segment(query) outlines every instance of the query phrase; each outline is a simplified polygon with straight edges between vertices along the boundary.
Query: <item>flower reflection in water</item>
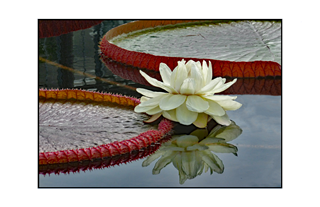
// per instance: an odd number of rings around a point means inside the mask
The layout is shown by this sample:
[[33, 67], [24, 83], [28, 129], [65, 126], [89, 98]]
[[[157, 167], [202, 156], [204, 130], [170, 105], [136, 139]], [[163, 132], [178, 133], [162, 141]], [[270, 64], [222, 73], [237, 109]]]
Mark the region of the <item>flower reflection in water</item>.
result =
[[154, 175], [159, 173], [163, 168], [172, 162], [174, 166], [179, 172], [179, 181], [181, 185], [188, 179], [192, 179], [202, 174], [203, 170], [206, 172], [210, 169], [211, 174], [214, 172], [221, 174], [224, 170], [224, 166], [222, 161], [215, 153], [232, 153], [237, 156], [237, 147], [231, 144], [227, 143], [228, 142], [235, 139], [242, 133], [242, 129], [232, 121], [229, 126], [216, 125], [209, 133], [206, 129], [197, 129], [189, 135], [176, 135], [172, 137], [172, 139], [165, 143], [153, 154], [148, 157], [142, 164], [143, 168], [149, 165], [155, 160], [161, 157], [156, 163], [152, 172]]

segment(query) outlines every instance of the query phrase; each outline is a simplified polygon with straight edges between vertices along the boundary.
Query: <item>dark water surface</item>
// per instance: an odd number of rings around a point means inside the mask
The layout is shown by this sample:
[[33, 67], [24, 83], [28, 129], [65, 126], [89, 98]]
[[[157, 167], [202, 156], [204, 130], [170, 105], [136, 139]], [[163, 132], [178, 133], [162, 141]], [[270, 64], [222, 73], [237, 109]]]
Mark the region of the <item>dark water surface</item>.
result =
[[[239, 94], [237, 100], [244, 105], [236, 111], [228, 111], [229, 116], [243, 131], [241, 135], [230, 143], [238, 147], [238, 156], [228, 153], [219, 153], [215, 154], [223, 161], [225, 171], [221, 174], [205, 172], [193, 179], [188, 180], [183, 184], [179, 184], [179, 177], [178, 170], [171, 164], [164, 167], [158, 175], [153, 175], [152, 170], [156, 162], [152, 162], [148, 167], [142, 167], [142, 163], [146, 158], [139, 159], [128, 163], [105, 168], [57, 174], [39, 174], [39, 187], [281, 187], [282, 183], [281, 108], [281, 95], [276, 96], [266, 95], [243, 95]], [[109, 20], [91, 28], [70, 33], [56, 37], [44, 38], [39, 40], [39, 56], [74, 69], [126, 85], [137, 87], [146, 87], [114, 75], [99, 59], [98, 46], [101, 37], [109, 30], [114, 27], [130, 21]], [[137, 92], [62, 69], [39, 61], [39, 88], [78, 88], [123, 94], [137, 97], [141, 97]]]

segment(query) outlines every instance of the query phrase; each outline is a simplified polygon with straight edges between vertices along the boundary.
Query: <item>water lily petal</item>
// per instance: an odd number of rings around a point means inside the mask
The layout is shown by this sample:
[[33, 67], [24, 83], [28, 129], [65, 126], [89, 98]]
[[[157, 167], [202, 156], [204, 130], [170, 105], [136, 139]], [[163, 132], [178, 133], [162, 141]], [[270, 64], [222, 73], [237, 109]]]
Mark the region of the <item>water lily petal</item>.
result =
[[209, 105], [208, 101], [205, 100], [199, 96], [195, 95], [192, 95], [188, 96], [186, 103], [187, 108], [191, 111], [197, 112], [200, 113], [205, 111], [209, 109]]
[[170, 110], [174, 109], [178, 107], [185, 102], [186, 96], [178, 94], [168, 94], [164, 96], [159, 103], [160, 108], [163, 110]]
[[234, 80], [222, 85], [218, 87], [216, 87], [210, 92], [217, 93], [221, 92], [227, 89], [237, 81], [237, 79], [234, 79]]
[[201, 97], [212, 100], [216, 102], [221, 101], [234, 100], [238, 97], [236, 96], [220, 95], [204, 95]]
[[[202, 140], [208, 136], [208, 131], [207, 129], [203, 129], [199, 128], [201, 129], [197, 129], [190, 133], [190, 135], [192, 135], [197, 136], [199, 140]], [[199, 113], [198, 116], [200, 115]]]
[[163, 97], [167, 96], [167, 93], [162, 94], [164, 95], [160, 95], [153, 98], [151, 98], [147, 100], [140, 103], [139, 106], [158, 106], [160, 101]]
[[159, 119], [162, 114], [160, 112], [159, 114], [155, 114], [151, 116], [148, 120], [142, 122], [147, 123], [152, 123]]
[[147, 97], [151, 97], [149, 98], [155, 97], [157, 96], [167, 94], [163, 92], [153, 92], [153, 91], [142, 88], [137, 88], [136, 91], [143, 95]]
[[181, 166], [181, 153], [177, 153], [177, 154], [173, 160], [172, 159], [172, 163], [177, 170], [180, 171], [182, 169]]
[[226, 141], [222, 138], [206, 137], [208, 138], [206, 138], [199, 142], [199, 144], [205, 145], [210, 144], [221, 142], [225, 142]]
[[[202, 87], [203, 87], [209, 83], [210, 83], [210, 82], [212, 78], [212, 68], [210, 69], [207, 65], [206, 61], [204, 60], [203, 59], [202, 70], [202, 74], [203, 80]], [[210, 64], [210, 61], [209, 62]]]
[[207, 137], [210, 137], [215, 138], [217, 133], [220, 129], [224, 127], [225, 126], [217, 125], [210, 131], [210, 132]]
[[197, 118], [196, 121], [193, 122], [194, 125], [199, 128], [205, 128], [207, 126], [208, 120], [208, 115], [204, 113], [199, 113]]
[[157, 159], [164, 154], [165, 154], [165, 151], [157, 150], [156, 152], [150, 155], [143, 161], [142, 166], [145, 167], [149, 165], [155, 160]]
[[170, 85], [170, 80], [172, 73], [171, 69], [164, 63], [160, 63], [160, 65], [159, 69], [162, 80], [164, 84], [169, 85]]
[[199, 91], [202, 87], [202, 84], [203, 80], [201, 68], [198, 68], [196, 64], [192, 64], [191, 66], [190, 75], [189, 77], [194, 79], [195, 83], [194, 85], [195, 87], [195, 92], [196, 94], [198, 90]]
[[186, 148], [188, 151], [200, 150], [199, 151], [208, 149], [210, 148], [204, 145], [196, 144], [193, 145]]
[[205, 163], [202, 161], [202, 158], [203, 154], [201, 153], [205, 150], [200, 150], [202, 151], [195, 151], [196, 155], [198, 158], [200, 163], [198, 164], [200, 164], [200, 168], [198, 170], [197, 175], [201, 175], [203, 171]]
[[211, 95], [212, 94], [214, 93], [214, 89], [216, 89], [220, 88], [221, 87], [225, 84], [226, 80], [226, 78], [221, 78], [221, 80], [213, 89], [213, 90], [210, 91]]
[[225, 115], [221, 116], [212, 116], [213, 119], [218, 123], [222, 125], [228, 126], [232, 123], [231, 122], [226, 112]]
[[166, 95], [166, 92], [164, 95], [160, 95], [156, 97], [152, 98], [146, 100], [146, 99], [137, 106], [135, 107], [134, 111], [137, 113], [145, 112], [153, 109], [157, 107], [158, 107], [160, 101], [162, 97]]
[[140, 74], [152, 85], [156, 87], [162, 88], [163, 89], [170, 93], [177, 93], [177, 91], [173, 88], [170, 86], [166, 85], [162, 82], [158, 81], [158, 80], [147, 75], [147, 74], [140, 70]]
[[179, 122], [184, 125], [188, 125], [192, 124], [197, 118], [198, 114], [199, 113], [191, 111], [187, 108], [185, 103], [184, 103], [176, 109], [176, 116]]
[[175, 91], [179, 92], [179, 90], [183, 82], [187, 77], [187, 70], [185, 65], [183, 61], [179, 61], [178, 64], [178, 65], [174, 70], [171, 75], [170, 82], [170, 86], [175, 89]]
[[179, 182], [180, 184], [184, 184], [184, 182], [188, 179], [187, 176], [182, 169], [182, 160], [180, 152], [179, 155], [178, 153], [172, 161], [173, 164], [176, 169], [178, 170], [179, 174]]
[[195, 63], [195, 62], [196, 61], [190, 60], [186, 63], [187, 73], [188, 74], [189, 74], [191, 70], [192, 65], [196, 64]]
[[232, 121], [231, 120], [231, 124], [228, 126], [220, 128], [216, 133], [215, 137], [220, 138], [226, 139], [225, 140], [225, 142], [228, 142], [233, 140], [242, 134], [242, 129], [238, 126]]
[[217, 103], [214, 101], [210, 100], [206, 101], [208, 102], [209, 108], [204, 112], [212, 116], [221, 116], [225, 114], [225, 110]]
[[[204, 161], [205, 172], [207, 172], [209, 168], [209, 167]], [[211, 169], [211, 173], [212, 175], [212, 171]]]
[[194, 63], [196, 64], [196, 65], [199, 70], [202, 70], [202, 67], [200, 61], [198, 61]]
[[238, 150], [236, 146], [233, 145], [228, 143], [223, 143], [224, 142], [220, 143], [210, 144], [207, 145], [210, 151], [212, 151], [218, 153], [237, 153]]
[[207, 61], [209, 62], [209, 66], [207, 75], [207, 79], [206, 83], [209, 83], [212, 79], [212, 66], [211, 61]]
[[134, 112], [139, 113], [145, 112], [153, 109], [157, 107], [157, 105], [152, 106], [154, 105], [148, 106], [142, 106], [140, 105], [142, 104], [138, 105], [134, 108]]
[[163, 110], [158, 106], [154, 108], [147, 111], [145, 112], [150, 115], [154, 115], [162, 112]]
[[222, 82], [222, 78], [221, 77], [217, 77], [219, 78], [216, 78], [212, 80], [206, 85], [197, 92], [197, 94], [205, 94], [212, 95], [213, 93], [211, 92], [218, 84]]
[[150, 99], [149, 97], [143, 96], [140, 98], [140, 103], [144, 102]]
[[202, 160], [214, 171], [220, 174], [224, 171], [224, 166], [220, 158], [218, 157], [214, 154], [209, 151], [202, 151], [203, 157], [202, 155]]
[[179, 122], [176, 116], [176, 109], [172, 109], [174, 110], [164, 111], [163, 110], [162, 115], [166, 118], [173, 121], [178, 122]]
[[217, 101], [218, 104], [225, 110], [235, 110], [239, 109], [242, 105], [241, 103], [234, 101], [230, 100], [227, 100], [223, 101]]
[[191, 151], [189, 152], [185, 152], [181, 153], [182, 169], [185, 173], [189, 179], [191, 179], [197, 176], [198, 171], [201, 167], [202, 162], [201, 161], [197, 155], [196, 151]]
[[167, 165], [173, 160], [177, 153], [173, 151], [165, 151], [165, 153], [156, 163], [153, 169], [152, 173], [155, 174], [159, 174], [161, 170], [162, 169]]
[[197, 143], [198, 143], [199, 140], [198, 137], [191, 135], [181, 135], [183, 136], [179, 136], [176, 141], [177, 145], [177, 146], [185, 148], [186, 147], [191, 146]]
[[194, 94], [195, 90], [195, 80], [192, 78], [188, 78], [184, 80], [180, 88], [180, 93], [183, 94], [187, 95]]
[[[239, 109], [242, 105], [241, 103], [234, 101], [232, 101], [238, 97], [236, 96], [232, 96], [218, 95], [210, 96], [204, 95], [206, 96], [202, 96], [203, 98], [211, 100], [215, 102], [221, 106], [224, 110], [235, 110]], [[210, 105], [210, 101], [208, 101], [209, 103]]]

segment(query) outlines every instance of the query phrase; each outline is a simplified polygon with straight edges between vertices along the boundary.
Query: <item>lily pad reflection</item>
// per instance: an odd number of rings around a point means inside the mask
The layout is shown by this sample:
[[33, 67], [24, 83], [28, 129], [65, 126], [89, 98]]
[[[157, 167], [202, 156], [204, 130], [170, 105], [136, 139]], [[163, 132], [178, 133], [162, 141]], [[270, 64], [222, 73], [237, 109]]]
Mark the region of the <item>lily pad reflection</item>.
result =
[[198, 129], [187, 135], [176, 135], [172, 137], [172, 139], [165, 143], [153, 154], [146, 158], [142, 164], [143, 168], [147, 166], [157, 159], [160, 158], [155, 164], [152, 172], [154, 175], [159, 174], [161, 170], [169, 164], [172, 163], [179, 173], [179, 183], [182, 184], [188, 179], [192, 179], [203, 173], [203, 169], [206, 173], [210, 168], [210, 175], [214, 172], [221, 174], [224, 170], [224, 166], [222, 160], [214, 153], [232, 153], [237, 156], [237, 147], [227, 142], [234, 140], [242, 133], [242, 129], [233, 122], [228, 126], [217, 125], [209, 132], [205, 129]]

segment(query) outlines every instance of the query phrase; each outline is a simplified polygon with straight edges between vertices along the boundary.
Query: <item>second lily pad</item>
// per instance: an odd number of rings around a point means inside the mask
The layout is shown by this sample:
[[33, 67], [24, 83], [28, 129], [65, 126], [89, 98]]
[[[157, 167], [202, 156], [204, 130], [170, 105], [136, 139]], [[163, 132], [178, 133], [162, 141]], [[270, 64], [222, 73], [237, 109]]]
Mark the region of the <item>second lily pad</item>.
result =
[[112, 39], [111, 43], [130, 51], [142, 52], [152, 54], [158, 56], [183, 57], [235, 61], [246, 61], [246, 62], [262, 60], [263, 61], [272, 61], [281, 64], [281, 23], [269, 21], [237, 21], [225, 23], [207, 22], [200, 24], [186, 24], [186, 26], [169, 27], [157, 27], [146, 30], [139, 30], [126, 34], [121, 35]]

